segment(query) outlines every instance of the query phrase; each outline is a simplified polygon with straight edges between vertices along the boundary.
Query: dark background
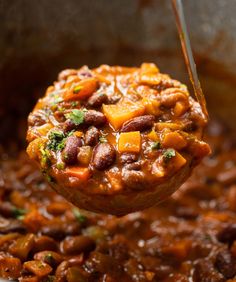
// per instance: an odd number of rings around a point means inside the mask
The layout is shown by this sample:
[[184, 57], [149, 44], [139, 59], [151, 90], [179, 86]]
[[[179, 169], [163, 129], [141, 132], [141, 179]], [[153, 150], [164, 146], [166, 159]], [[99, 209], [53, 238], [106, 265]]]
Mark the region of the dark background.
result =
[[[153, 61], [163, 70], [184, 81], [188, 81], [170, 3], [168, 0], [66, 0], [51, 1], [45, 0], [0, 0], [0, 136], [0, 144], [8, 145], [16, 141], [24, 145], [26, 118], [37, 98], [43, 94], [47, 86], [55, 80], [59, 71], [65, 68], [77, 68], [85, 64], [92, 68], [101, 64], [139, 65], [144, 61]], [[231, 13], [236, 10], [236, 1], [232, 0], [223, 1], [217, 0], [202, 1], [184, 0], [184, 4], [193, 46], [198, 67], [211, 113], [227, 121], [235, 119], [235, 83], [234, 74], [236, 63], [236, 23]]]

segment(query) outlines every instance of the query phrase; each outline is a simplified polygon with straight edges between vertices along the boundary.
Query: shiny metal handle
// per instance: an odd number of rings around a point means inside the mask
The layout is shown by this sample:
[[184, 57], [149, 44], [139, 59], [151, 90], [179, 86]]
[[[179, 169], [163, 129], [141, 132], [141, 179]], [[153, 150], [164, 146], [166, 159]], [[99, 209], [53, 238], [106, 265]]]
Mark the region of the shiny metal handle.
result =
[[193, 55], [186, 23], [183, 9], [182, 0], [172, 0], [172, 4], [175, 16], [177, 26], [180, 38], [182, 49], [184, 55], [185, 61], [188, 71], [191, 82], [192, 83], [195, 95], [202, 109], [203, 114], [204, 114], [206, 119], [208, 119], [208, 114], [206, 106], [206, 101], [201, 86], [198, 76], [195, 62], [194, 61]]

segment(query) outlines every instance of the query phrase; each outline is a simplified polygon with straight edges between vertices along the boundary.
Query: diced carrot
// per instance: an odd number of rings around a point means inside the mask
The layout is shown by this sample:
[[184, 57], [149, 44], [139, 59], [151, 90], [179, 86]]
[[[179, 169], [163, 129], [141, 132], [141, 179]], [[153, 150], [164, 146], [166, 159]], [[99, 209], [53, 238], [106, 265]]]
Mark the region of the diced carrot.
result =
[[144, 106], [145, 104], [146, 113], [149, 114], [155, 115], [155, 116], [160, 114], [160, 108], [159, 110], [160, 102], [158, 100], [154, 99], [150, 99], [145, 97], [144, 99], [143, 97], [143, 101], [142, 99]]
[[72, 101], [82, 99], [84, 99], [92, 95], [96, 90], [98, 86], [98, 82], [97, 79], [93, 78], [89, 78], [79, 82], [74, 85], [73, 85], [64, 93], [63, 97], [65, 101]]
[[125, 122], [135, 117], [142, 115], [145, 111], [145, 106], [140, 102], [134, 102], [128, 101], [130, 102], [125, 102], [113, 105], [103, 105], [103, 112], [109, 122], [115, 130], [119, 129], [122, 125]]
[[81, 131], [75, 131], [73, 134], [74, 136], [81, 137], [83, 136], [83, 132]]
[[155, 130], [151, 130], [153, 131], [149, 131], [151, 132], [147, 134], [147, 137], [153, 141], [159, 141], [159, 138]]
[[34, 261], [28, 261], [23, 264], [23, 268], [27, 271], [34, 274], [35, 275], [41, 277], [43, 277], [50, 274], [52, 271], [53, 270], [51, 266], [44, 262], [40, 261], [32, 260]]
[[22, 265], [21, 267], [21, 263], [20, 259], [11, 257], [4, 257], [0, 258], [0, 276], [1, 278], [12, 279], [16, 279], [20, 276]]
[[182, 135], [177, 132], [169, 132], [165, 134], [162, 140], [162, 146], [165, 148], [173, 148], [177, 150], [180, 150], [187, 146], [187, 142]]
[[87, 181], [88, 180], [90, 176], [90, 172], [88, 168], [82, 167], [68, 167], [65, 171], [65, 173], [69, 176], [75, 177], [78, 178], [83, 181]]
[[123, 153], [124, 152], [139, 153], [141, 148], [141, 136], [139, 131], [134, 131], [132, 132], [128, 132], [122, 133], [120, 134], [118, 144], [118, 148], [119, 152]]

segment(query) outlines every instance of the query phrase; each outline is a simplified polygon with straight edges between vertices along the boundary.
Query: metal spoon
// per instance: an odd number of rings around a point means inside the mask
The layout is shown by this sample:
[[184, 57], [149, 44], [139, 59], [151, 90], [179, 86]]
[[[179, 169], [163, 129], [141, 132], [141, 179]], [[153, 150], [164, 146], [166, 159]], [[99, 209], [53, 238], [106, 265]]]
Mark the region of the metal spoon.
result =
[[202, 109], [203, 114], [204, 114], [206, 119], [208, 120], [208, 112], [206, 106], [206, 102], [197, 73], [196, 64], [195, 64], [192, 51], [188, 32], [185, 19], [183, 7], [182, 0], [172, 0], [172, 6], [174, 11], [176, 23], [178, 30], [180, 38], [182, 49], [184, 55], [185, 61], [189, 75], [194, 91], [196, 97]]

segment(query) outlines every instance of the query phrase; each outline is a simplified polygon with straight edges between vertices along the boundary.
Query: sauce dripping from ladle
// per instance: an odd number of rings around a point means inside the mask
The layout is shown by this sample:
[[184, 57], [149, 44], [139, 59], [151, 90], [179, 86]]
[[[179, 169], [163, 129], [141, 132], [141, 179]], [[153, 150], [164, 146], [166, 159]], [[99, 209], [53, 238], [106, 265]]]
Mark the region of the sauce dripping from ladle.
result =
[[194, 92], [197, 99], [202, 109], [202, 111], [206, 119], [207, 121], [208, 119], [208, 112], [206, 106], [206, 101], [201, 86], [198, 76], [195, 62], [194, 61], [193, 55], [186, 23], [183, 9], [182, 0], [172, 0], [172, 4], [175, 16], [176, 23], [181, 43], [182, 49], [190, 79], [193, 86]]

